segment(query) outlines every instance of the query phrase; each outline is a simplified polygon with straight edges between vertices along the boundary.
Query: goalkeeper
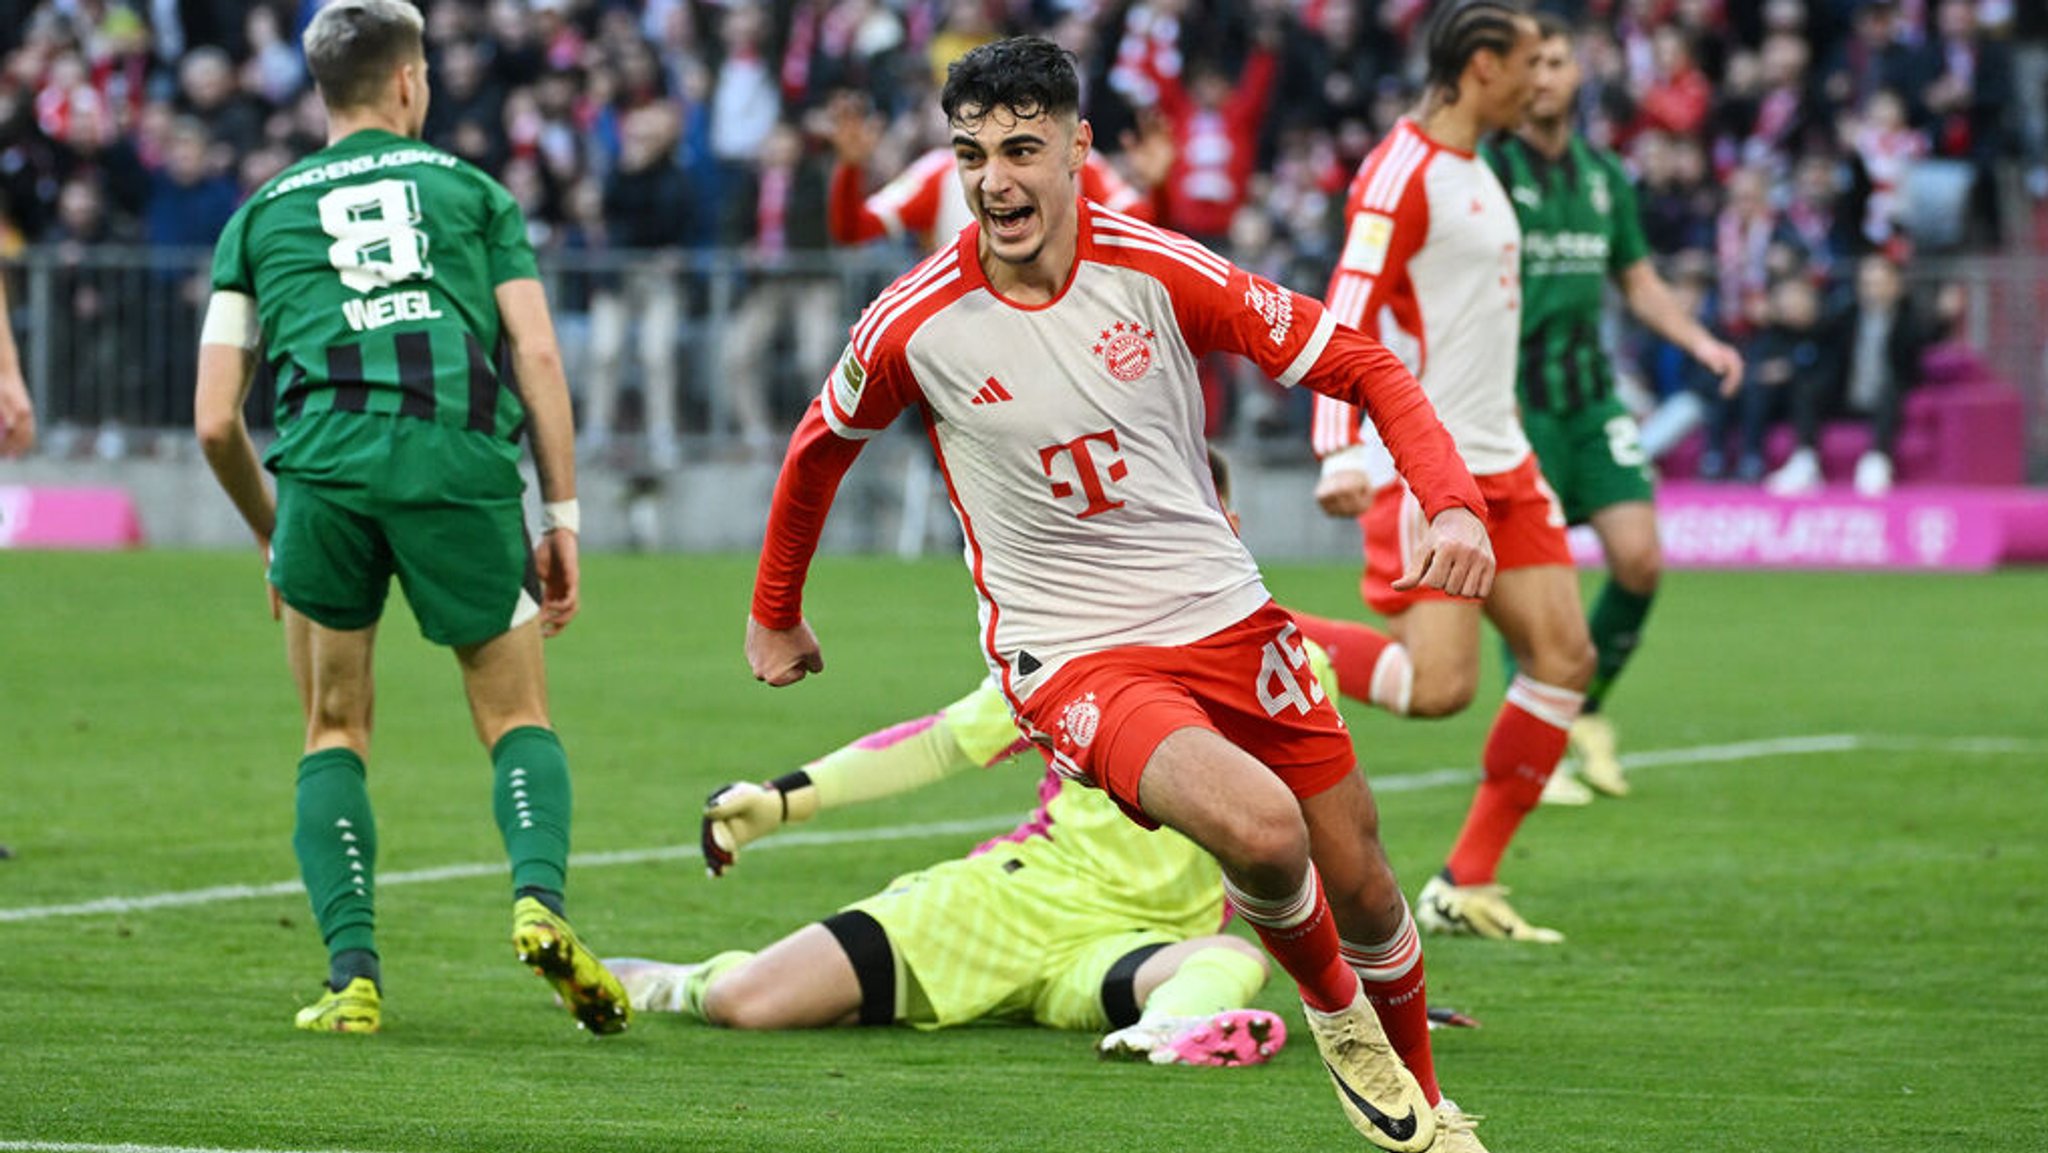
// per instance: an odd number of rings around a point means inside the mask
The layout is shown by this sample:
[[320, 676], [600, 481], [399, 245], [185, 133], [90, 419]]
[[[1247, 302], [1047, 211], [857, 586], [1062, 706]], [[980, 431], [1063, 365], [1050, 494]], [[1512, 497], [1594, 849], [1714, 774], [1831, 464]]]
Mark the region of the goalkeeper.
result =
[[[1105, 794], [1047, 771], [1039, 786], [1039, 807], [1018, 827], [959, 858], [899, 877], [879, 893], [794, 932], [757, 953], [730, 950], [689, 965], [634, 959], [607, 960], [637, 1010], [678, 1012], [733, 1029], [777, 1029], [901, 1023], [929, 1030], [987, 1019], [1106, 1033], [1098, 1045], [1103, 1056], [1165, 1064], [1236, 1065], [1264, 1062], [1284, 1044], [1286, 1026], [1276, 1014], [1246, 1008], [1269, 974], [1264, 952], [1242, 938], [1220, 934], [1225, 911], [1219, 868], [1196, 844], [1166, 828], [1147, 832], [1128, 819]], [[702, 846], [709, 871], [721, 875], [744, 846], [782, 826], [843, 805], [895, 795], [977, 767], [997, 765], [1027, 748], [999, 690], [988, 683], [938, 713], [870, 734], [771, 782], [729, 784], [711, 795], [703, 813]], [[1313, 668], [1327, 693], [1338, 689], [1322, 650], [1307, 645]], [[1219, 496], [1229, 508], [1225, 465], [1212, 454]], [[1451, 1010], [1431, 1010], [1437, 1023], [1472, 1024]]]

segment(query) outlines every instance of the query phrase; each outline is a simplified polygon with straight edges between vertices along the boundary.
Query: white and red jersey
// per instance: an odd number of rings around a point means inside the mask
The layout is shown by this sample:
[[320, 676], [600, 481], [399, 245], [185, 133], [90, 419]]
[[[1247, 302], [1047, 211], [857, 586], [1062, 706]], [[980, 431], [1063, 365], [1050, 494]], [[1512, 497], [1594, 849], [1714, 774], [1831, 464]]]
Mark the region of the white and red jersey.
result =
[[[1346, 239], [1325, 300], [1336, 319], [1380, 340], [1412, 369], [1455, 441], [1466, 465], [1475, 475], [1505, 474], [1532, 452], [1517, 415], [1515, 394], [1520, 322], [1520, 226], [1514, 209], [1499, 181], [1477, 155], [1435, 143], [1404, 117], [1363, 162], [1348, 191]], [[1312, 436], [1317, 455], [1326, 459], [1343, 452], [1348, 465], [1364, 468], [1376, 485], [1393, 478], [1372, 428], [1361, 428], [1358, 412], [1338, 401], [1317, 398]]]
[[[928, 150], [890, 182], [863, 199], [864, 170], [848, 165], [836, 166], [828, 194], [828, 230], [835, 244], [857, 244], [887, 236], [896, 239], [914, 235], [928, 251], [949, 242], [973, 220], [956, 168], [955, 157], [950, 147]], [[1145, 219], [1152, 217], [1151, 199], [1126, 182], [1100, 154], [1089, 152], [1080, 175], [1080, 195], [1114, 210]]]
[[1284, 387], [1302, 383], [1368, 406], [1430, 513], [1459, 504], [1483, 513], [1484, 502], [1420, 389], [1388, 350], [1333, 321], [1316, 302], [1252, 275], [1186, 238], [1085, 201], [1079, 207], [1077, 258], [1068, 282], [1051, 302], [1031, 307], [1010, 303], [989, 287], [978, 257], [978, 228], [969, 228], [882, 293], [852, 329], [851, 342], [791, 442], [776, 489], [755, 589], [753, 615], [765, 628], [792, 628], [801, 618], [802, 581], [836, 487], [861, 445], [910, 407], [920, 411], [965, 537], [965, 558], [978, 592], [984, 654], [1009, 700], [1019, 703], [1072, 657], [1115, 647], [1188, 644], [1237, 623], [1270, 599], [1257, 569], [1220, 508], [1207, 465], [1197, 359], [1214, 350], [1244, 354]]

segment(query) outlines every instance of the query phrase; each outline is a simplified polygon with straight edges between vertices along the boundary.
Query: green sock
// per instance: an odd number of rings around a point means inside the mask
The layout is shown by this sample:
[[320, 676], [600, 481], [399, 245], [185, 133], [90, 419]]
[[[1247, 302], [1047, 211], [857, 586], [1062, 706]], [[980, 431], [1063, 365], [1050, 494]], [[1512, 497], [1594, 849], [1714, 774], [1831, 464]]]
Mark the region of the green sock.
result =
[[1640, 644], [1642, 629], [1654, 599], [1654, 593], [1640, 594], [1627, 590], [1610, 577], [1603, 586], [1589, 618], [1591, 636], [1597, 650], [1596, 672], [1586, 691], [1584, 713], [1597, 712], [1606, 694]]
[[683, 1012], [699, 1020], [708, 1020], [704, 1011], [704, 997], [710, 985], [720, 976], [756, 956], [753, 952], [734, 950], [719, 953], [698, 964], [682, 985]]
[[1245, 1007], [1264, 984], [1266, 973], [1260, 961], [1236, 949], [1218, 946], [1201, 950], [1185, 960], [1171, 977], [1153, 990], [1143, 1006], [1143, 1018], [1208, 1016], [1221, 1012]]
[[506, 732], [491, 750], [494, 769], [493, 808], [511, 867], [514, 890], [537, 889], [559, 894], [565, 890], [571, 811], [571, 794], [566, 755], [553, 731], [529, 725]]
[[331, 958], [349, 950], [376, 956], [374, 933], [374, 886], [376, 834], [363, 761], [351, 750], [336, 747], [308, 754], [299, 762], [296, 793], [296, 818], [293, 845], [309, 900]]

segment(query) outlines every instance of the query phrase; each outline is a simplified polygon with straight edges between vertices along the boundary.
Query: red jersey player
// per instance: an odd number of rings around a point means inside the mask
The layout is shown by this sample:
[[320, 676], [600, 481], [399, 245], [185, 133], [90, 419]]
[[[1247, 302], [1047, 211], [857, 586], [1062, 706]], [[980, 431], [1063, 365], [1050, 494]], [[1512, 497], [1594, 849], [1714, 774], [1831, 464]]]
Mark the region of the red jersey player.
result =
[[1418, 901], [1418, 918], [1428, 930], [1555, 943], [1562, 934], [1530, 925], [1507, 904], [1495, 876], [1507, 845], [1558, 763], [1595, 664], [1559, 505], [1543, 478], [1516, 410], [1520, 234], [1515, 208], [1475, 149], [1483, 133], [1517, 126], [1527, 104], [1539, 38], [1535, 21], [1510, 0], [1469, 0], [1444, 11], [1429, 29], [1426, 96], [1364, 160], [1349, 192], [1346, 238], [1326, 300], [1332, 314], [1400, 351], [1423, 385], [1487, 498], [1489, 532], [1501, 571], [1482, 604], [1392, 583], [1417, 545], [1424, 507], [1387, 462], [1382, 439], [1347, 403], [1318, 397], [1313, 437], [1324, 468], [1316, 499], [1330, 515], [1360, 516], [1365, 542], [1364, 598], [1386, 618], [1390, 638], [1363, 626], [1313, 632], [1346, 680], [1372, 684], [1371, 698], [1395, 713], [1446, 716], [1470, 704], [1480, 672], [1481, 612], [1498, 626], [1519, 668], [1483, 749], [1483, 777], [1444, 872], [1427, 883]]
[[837, 485], [863, 444], [907, 408], [919, 409], [963, 531], [966, 558], [979, 598], [983, 654], [1020, 723], [1063, 774], [1103, 788], [1137, 821], [1175, 827], [1219, 859], [1230, 900], [1301, 989], [1310, 1026], [1352, 1126], [1387, 1150], [1480, 1150], [1469, 1120], [1436, 1091], [1416, 930], [1377, 837], [1377, 813], [1340, 717], [1308, 671], [1295, 622], [1271, 602], [1256, 566], [1225, 520], [1206, 466], [1195, 361], [1209, 350], [1241, 352], [1284, 385], [1304, 384], [1366, 406], [1426, 511], [1413, 566], [1393, 583], [1479, 597], [1490, 589], [1493, 563], [1478, 514], [1485, 506], [1427, 400], [1392, 354], [1332, 320], [1316, 302], [1246, 273], [1190, 241], [1078, 198], [1076, 180], [1091, 143], [1071, 57], [1049, 41], [1021, 37], [976, 48], [953, 65], [943, 95], [958, 174], [975, 223], [879, 296], [853, 328], [851, 343], [793, 438], [775, 490], [747, 630], [746, 654], [757, 678], [783, 686], [824, 668], [819, 644], [800, 611], [803, 581]]
[[[915, 237], [927, 253], [952, 240], [973, 218], [960, 187], [951, 146], [928, 150], [882, 187], [864, 196], [868, 159], [875, 147], [877, 130], [859, 101], [844, 98], [834, 102], [833, 146], [837, 157], [828, 192], [827, 228], [834, 244], [854, 245], [886, 237]], [[1079, 174], [1082, 197], [1141, 220], [1152, 220], [1155, 211], [1149, 189], [1160, 182], [1174, 158], [1174, 147], [1163, 124], [1148, 124], [1142, 133], [1126, 135], [1127, 157], [1144, 188], [1126, 181], [1100, 153], [1090, 151]]]

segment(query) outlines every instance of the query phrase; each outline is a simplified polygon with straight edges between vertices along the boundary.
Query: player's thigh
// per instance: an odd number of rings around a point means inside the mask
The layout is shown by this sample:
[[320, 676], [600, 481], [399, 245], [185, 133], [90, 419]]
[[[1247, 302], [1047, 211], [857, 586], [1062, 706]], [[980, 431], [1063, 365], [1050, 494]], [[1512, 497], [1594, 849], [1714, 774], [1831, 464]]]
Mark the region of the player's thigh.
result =
[[394, 450], [393, 475], [382, 484], [380, 521], [391, 548], [394, 568], [424, 637], [450, 647], [477, 645], [538, 616], [540, 592], [526, 529], [517, 467], [487, 437], [417, 421], [405, 422]]
[[380, 620], [394, 568], [394, 558], [384, 532], [373, 512], [363, 508], [361, 491], [308, 483], [286, 474], [277, 480], [277, 508], [267, 576], [285, 604], [327, 629], [346, 631], [365, 628]]
[[1054, 962], [1033, 1003], [1032, 1018], [1044, 1027], [1066, 1030], [1103, 1032], [1134, 1023], [1142, 1010], [1143, 996], [1135, 980], [1145, 960], [1179, 941], [1175, 935], [1156, 928], [1104, 926], [1078, 941]]
[[1580, 597], [1577, 570], [1567, 565], [1544, 565], [1499, 572], [1486, 604], [1487, 616], [1496, 626], [1521, 669], [1541, 682], [1579, 688], [1591, 671], [1592, 647]]
[[989, 1018], [1015, 1017], [1027, 1014], [1042, 982], [1047, 943], [1060, 935], [1060, 910], [1035, 904], [1014, 872], [1006, 872], [999, 854], [951, 861], [895, 879], [884, 891], [847, 907], [870, 915], [886, 932], [899, 968], [895, 1018], [922, 1027], [952, 1026]]
[[862, 1007], [863, 982], [839, 937], [821, 923], [812, 923], [775, 942], [739, 966], [720, 976], [706, 992], [706, 1012], [716, 1024], [740, 1029], [787, 1029], [823, 1027], [855, 1023]]

